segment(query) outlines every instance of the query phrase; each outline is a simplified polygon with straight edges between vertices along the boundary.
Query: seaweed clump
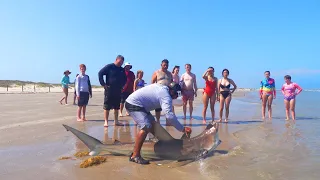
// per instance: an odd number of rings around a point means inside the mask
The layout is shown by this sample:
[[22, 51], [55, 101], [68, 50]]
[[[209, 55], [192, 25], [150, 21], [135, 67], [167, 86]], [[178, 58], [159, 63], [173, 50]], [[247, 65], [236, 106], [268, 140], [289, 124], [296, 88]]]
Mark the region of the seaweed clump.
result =
[[84, 161], [80, 164], [80, 168], [86, 168], [90, 166], [98, 165], [105, 162], [106, 161], [106, 157], [100, 156], [94, 156], [96, 157], [92, 157]]
[[79, 158], [80, 157], [88, 156], [89, 154], [89, 152], [85, 152], [87, 151], [83, 152], [78, 152], [74, 154], [74, 156]]

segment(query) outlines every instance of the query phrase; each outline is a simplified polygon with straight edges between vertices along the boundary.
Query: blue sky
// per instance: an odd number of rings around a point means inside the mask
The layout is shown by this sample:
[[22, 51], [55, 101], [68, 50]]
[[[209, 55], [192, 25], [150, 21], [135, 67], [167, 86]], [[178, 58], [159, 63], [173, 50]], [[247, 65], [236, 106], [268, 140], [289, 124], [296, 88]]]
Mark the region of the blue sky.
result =
[[239, 87], [258, 87], [265, 70], [271, 70], [271, 76], [275, 78], [278, 86], [283, 83], [283, 76], [289, 72], [294, 80], [306, 88], [320, 88], [319, 80], [320, 76], [320, 1], [314, 0], [295, 1], [257, 0], [224, 0], [201, 0], [197, 1], [187, 0], [161, 0], [156, 1], [140, 0], [124, 0], [120, 1], [110, 0], [93, 1], [51, 0], [24, 0], [16, 1], [2, 0], [0, 4], [0, 54], [1, 64], [0, 79], [23, 80], [50, 82], [60, 82], [64, 70], [68, 69], [73, 72], [71, 80], [78, 71], [80, 62], [86, 64], [88, 69], [87, 73], [94, 84], [98, 84], [97, 72], [105, 65], [113, 62], [117, 54], [122, 54], [126, 60], [132, 63], [134, 72], [140, 69], [145, 72], [144, 79], [149, 83], [153, 72], [160, 67], [161, 60], [167, 58], [170, 62], [169, 68], [171, 72], [174, 65], [182, 66], [181, 75], [184, 71], [184, 63], [191, 63], [200, 87], [204, 85], [201, 75], [210, 66], [216, 67], [216, 77], [220, 78], [222, 69], [227, 67], [230, 71], [230, 77], [236, 82]]

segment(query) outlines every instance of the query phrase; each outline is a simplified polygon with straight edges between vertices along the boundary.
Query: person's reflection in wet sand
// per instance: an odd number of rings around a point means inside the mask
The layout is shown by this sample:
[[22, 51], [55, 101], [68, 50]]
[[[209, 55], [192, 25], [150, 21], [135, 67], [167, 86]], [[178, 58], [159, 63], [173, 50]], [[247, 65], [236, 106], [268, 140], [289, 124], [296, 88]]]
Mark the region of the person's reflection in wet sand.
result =
[[[288, 140], [297, 141], [299, 137], [301, 137], [301, 132], [300, 130], [296, 128], [296, 121], [294, 120], [288, 120], [290, 121], [286, 121], [285, 128], [286, 126], [286, 130], [284, 134], [284, 141], [290, 141]], [[299, 142], [295, 142], [297, 143]]]
[[[109, 127], [104, 129], [104, 143], [112, 143], [116, 140], [119, 140], [119, 129], [123, 126], [115, 126], [113, 127]], [[109, 134], [109, 129], [112, 133], [112, 137], [110, 139]]]
[[120, 132], [119, 138], [121, 139], [118, 139], [119, 141], [124, 142], [132, 142], [132, 137], [131, 132], [130, 125], [128, 121], [127, 121], [123, 123], [124, 125], [120, 130], [119, 134]]

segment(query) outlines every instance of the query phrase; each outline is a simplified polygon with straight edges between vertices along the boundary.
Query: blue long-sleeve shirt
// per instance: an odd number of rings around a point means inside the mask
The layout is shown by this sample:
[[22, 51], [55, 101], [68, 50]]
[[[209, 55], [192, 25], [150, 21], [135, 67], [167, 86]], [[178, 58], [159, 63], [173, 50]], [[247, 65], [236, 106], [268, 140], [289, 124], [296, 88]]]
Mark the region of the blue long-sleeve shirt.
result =
[[182, 132], [184, 128], [175, 115], [172, 110], [172, 99], [169, 93], [169, 89], [167, 86], [163, 86], [159, 84], [152, 84], [142, 88], [137, 91], [135, 91], [127, 98], [126, 102], [136, 106], [142, 107], [148, 112], [160, 108], [165, 112], [165, 115], [167, 119], [178, 131]]
[[70, 76], [64, 76], [61, 81], [61, 83], [64, 88], [68, 88], [68, 84], [71, 84], [69, 77]]

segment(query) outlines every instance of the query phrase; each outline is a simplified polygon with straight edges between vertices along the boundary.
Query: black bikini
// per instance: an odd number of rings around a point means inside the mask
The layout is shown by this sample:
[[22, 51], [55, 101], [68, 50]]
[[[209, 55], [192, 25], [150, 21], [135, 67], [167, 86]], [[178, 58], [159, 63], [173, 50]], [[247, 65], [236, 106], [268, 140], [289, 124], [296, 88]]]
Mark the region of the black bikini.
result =
[[[220, 94], [225, 98], [226, 98], [230, 95], [230, 91], [220, 91]], [[225, 86], [220, 83], [220, 88], [225, 89], [225, 88], [230, 89], [230, 84], [229, 84], [226, 86]]]

